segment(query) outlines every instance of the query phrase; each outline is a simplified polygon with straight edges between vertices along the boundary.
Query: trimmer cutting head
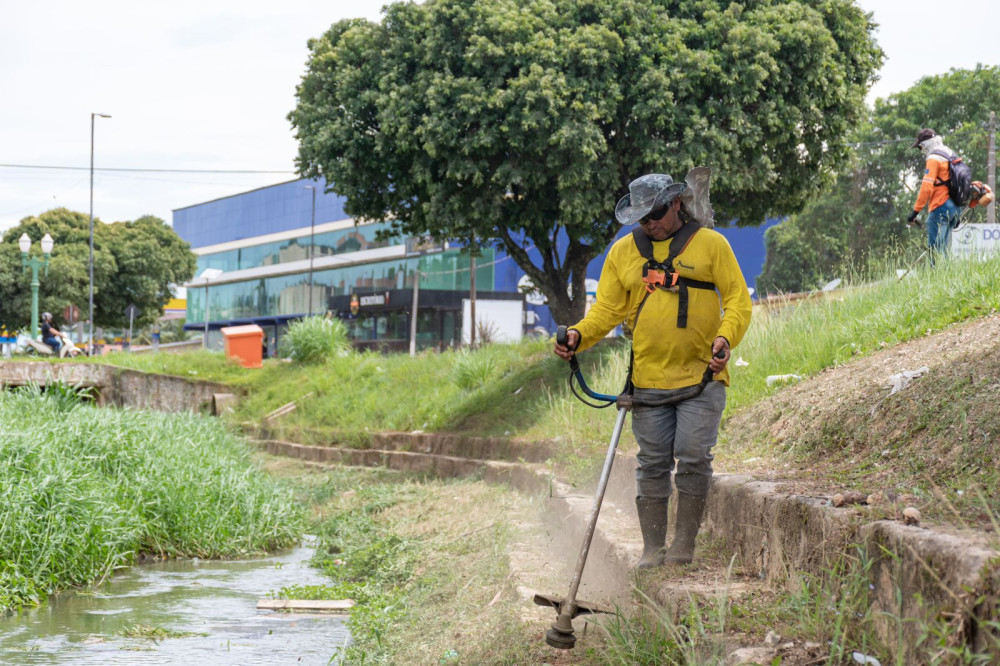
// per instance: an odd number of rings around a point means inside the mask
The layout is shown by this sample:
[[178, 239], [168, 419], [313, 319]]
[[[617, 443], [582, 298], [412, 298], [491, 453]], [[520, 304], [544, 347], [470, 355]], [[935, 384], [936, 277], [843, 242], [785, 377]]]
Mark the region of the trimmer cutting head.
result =
[[[564, 598], [553, 595], [535, 594], [533, 600], [536, 605], [552, 607], [556, 609], [558, 616], [556, 621], [546, 633], [545, 639], [547, 644], [558, 649], [572, 649], [575, 645], [576, 640], [571, 620], [583, 614], [605, 613], [614, 614], [614, 609], [600, 604], [578, 600], [568, 607]], [[571, 607], [573, 612], [568, 612]]]

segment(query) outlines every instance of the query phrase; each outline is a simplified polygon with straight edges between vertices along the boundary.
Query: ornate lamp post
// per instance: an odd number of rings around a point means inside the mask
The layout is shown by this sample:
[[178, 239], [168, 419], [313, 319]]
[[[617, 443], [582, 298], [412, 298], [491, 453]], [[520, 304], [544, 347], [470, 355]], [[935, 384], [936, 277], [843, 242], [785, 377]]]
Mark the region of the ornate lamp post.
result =
[[41, 241], [41, 246], [44, 256], [43, 258], [29, 257], [29, 252], [31, 245], [31, 240], [26, 233], [23, 233], [18, 242], [22, 255], [22, 269], [26, 272], [30, 268], [32, 277], [31, 286], [32, 293], [31, 332], [31, 340], [37, 339], [39, 314], [38, 299], [38, 293], [40, 285], [39, 276], [39, 270], [43, 269], [47, 278], [50, 255], [55, 242], [47, 232]]

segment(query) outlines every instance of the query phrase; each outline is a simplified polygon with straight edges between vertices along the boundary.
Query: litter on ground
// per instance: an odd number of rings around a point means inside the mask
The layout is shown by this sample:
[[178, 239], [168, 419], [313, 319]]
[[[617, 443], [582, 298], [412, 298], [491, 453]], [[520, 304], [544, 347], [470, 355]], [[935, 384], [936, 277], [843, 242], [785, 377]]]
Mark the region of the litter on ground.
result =
[[923, 366], [915, 370], [911, 371], [905, 370], [899, 373], [891, 375], [889, 379], [891, 387], [890, 395], [894, 394], [906, 388], [912, 380], [923, 375], [931, 370], [927, 366]]
[[767, 386], [771, 386], [777, 383], [788, 383], [788, 382], [800, 380], [801, 376], [794, 374], [783, 374], [781, 375], [770, 375], [766, 377]]

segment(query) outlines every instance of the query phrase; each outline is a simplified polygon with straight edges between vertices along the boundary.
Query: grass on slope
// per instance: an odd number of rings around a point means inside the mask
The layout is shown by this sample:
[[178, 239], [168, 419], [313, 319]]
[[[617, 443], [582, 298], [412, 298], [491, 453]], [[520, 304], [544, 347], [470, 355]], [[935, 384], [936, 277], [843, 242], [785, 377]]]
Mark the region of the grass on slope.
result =
[[246, 445], [228, 433], [222, 425], [210, 419], [187, 415], [125, 410], [105, 410], [85, 405], [71, 392], [50, 387], [45, 394], [32, 388], [0, 393], [0, 611], [41, 602], [49, 594], [61, 588], [103, 580], [115, 570], [131, 563], [139, 552], [165, 556], [238, 557], [292, 545], [301, 533], [301, 514], [289, 495], [251, 463]]
[[[274, 421], [280, 435], [305, 441], [329, 441], [334, 432], [363, 442], [368, 432], [387, 430], [467, 431], [562, 441], [564, 459], [582, 467], [604, 450], [614, 418], [609, 410], [594, 410], [576, 401], [566, 388], [567, 366], [551, 354], [551, 341], [534, 339], [515, 345], [489, 345], [473, 352], [423, 353], [414, 358], [403, 355], [351, 354], [317, 366], [269, 360], [261, 371], [244, 370], [226, 363], [220, 356], [128, 356], [130, 366], [159, 371], [162, 366], [179, 375], [205, 377], [230, 382], [247, 394], [233, 419], [259, 423], [264, 415], [293, 400], [300, 401], [297, 410]], [[900, 281], [891, 265], [865, 283], [830, 295], [767, 310], [758, 307], [745, 338], [735, 350], [731, 385], [727, 408], [728, 416], [775, 393], [780, 387], [766, 385], [768, 375], [796, 374], [806, 377], [870, 353], [1000, 308], [1000, 257], [982, 261], [939, 261], [937, 267], [919, 266]], [[628, 359], [627, 346], [611, 342], [580, 355], [589, 384], [598, 392], [616, 393], [623, 383]], [[124, 355], [114, 355], [105, 360], [118, 364]]]
[[749, 331], [733, 355], [742, 358], [750, 365], [732, 368], [733, 383], [728, 406], [730, 412], [755, 402], [777, 389], [768, 389], [765, 379], [770, 375], [795, 374], [807, 376], [865, 354], [942, 329], [954, 323], [985, 315], [1000, 309], [1000, 256], [984, 261], [939, 261], [935, 268], [925, 264], [899, 280], [891, 266], [885, 266], [875, 282], [843, 290], [835, 295], [769, 311], [756, 308]]

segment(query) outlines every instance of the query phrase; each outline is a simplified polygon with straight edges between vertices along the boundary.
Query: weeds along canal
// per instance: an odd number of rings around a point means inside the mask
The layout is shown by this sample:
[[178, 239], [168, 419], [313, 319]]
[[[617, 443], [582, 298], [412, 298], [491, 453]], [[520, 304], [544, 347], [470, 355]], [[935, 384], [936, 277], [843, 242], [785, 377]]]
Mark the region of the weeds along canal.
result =
[[0, 664], [243, 664], [329, 664], [337, 649], [349, 641], [345, 615], [286, 613], [255, 610], [258, 600], [289, 585], [321, 585], [330, 581], [308, 563], [316, 548], [312, 539], [307, 539], [298, 548], [263, 558], [246, 560], [213, 560], [179, 559], [134, 566], [113, 577], [107, 584], [85, 591], [68, 590], [51, 597], [47, 604], [0, 619]]

